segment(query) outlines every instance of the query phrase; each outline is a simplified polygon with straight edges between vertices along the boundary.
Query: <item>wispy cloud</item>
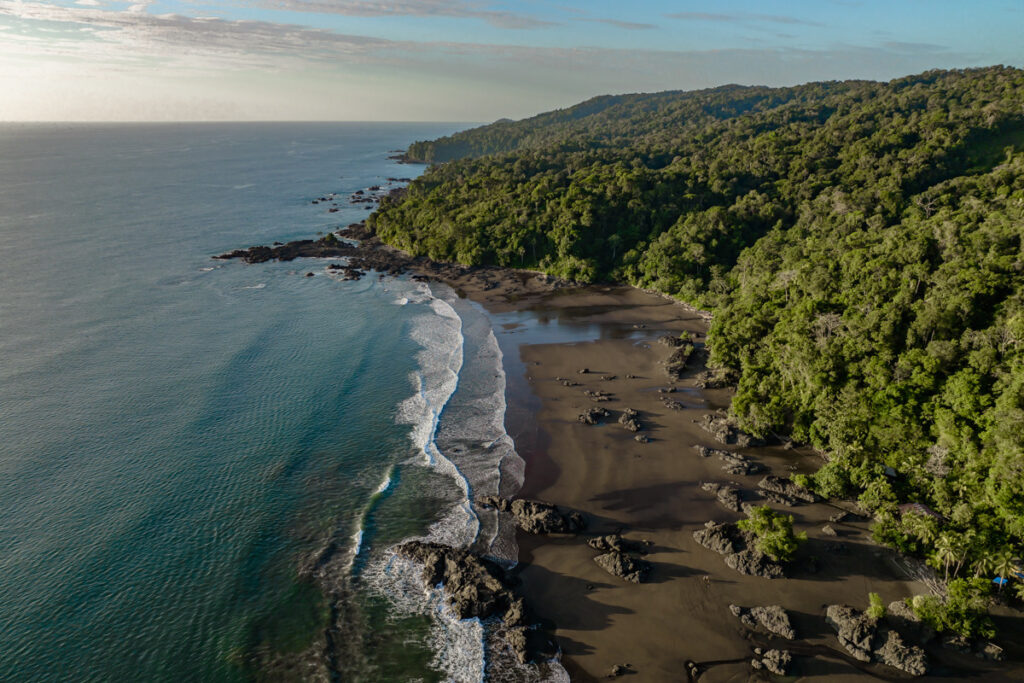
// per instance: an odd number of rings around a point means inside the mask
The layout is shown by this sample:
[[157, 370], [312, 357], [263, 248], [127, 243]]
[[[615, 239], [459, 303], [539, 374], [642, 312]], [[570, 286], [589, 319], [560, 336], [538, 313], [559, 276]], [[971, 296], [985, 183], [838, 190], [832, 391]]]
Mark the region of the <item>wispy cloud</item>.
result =
[[472, 4], [459, 0], [390, 0], [386, 2], [375, 2], [364, 0], [261, 0], [260, 4], [263, 8], [298, 12], [370, 17], [401, 16], [463, 18], [483, 20], [494, 26], [507, 29], [534, 29], [557, 25], [553, 22], [528, 15], [501, 10], [487, 9], [477, 4]]
[[679, 12], [666, 15], [668, 18], [684, 20], [731, 23], [768, 23], [790, 25], [798, 25], [818, 27], [822, 27], [826, 25], [819, 22], [806, 20], [791, 16], [749, 13], [714, 13], [692, 12]]
[[655, 24], [641, 23], [605, 18], [584, 18], [577, 20], [595, 23], [601, 23], [613, 26], [621, 29], [630, 30], [649, 30], [659, 28]]

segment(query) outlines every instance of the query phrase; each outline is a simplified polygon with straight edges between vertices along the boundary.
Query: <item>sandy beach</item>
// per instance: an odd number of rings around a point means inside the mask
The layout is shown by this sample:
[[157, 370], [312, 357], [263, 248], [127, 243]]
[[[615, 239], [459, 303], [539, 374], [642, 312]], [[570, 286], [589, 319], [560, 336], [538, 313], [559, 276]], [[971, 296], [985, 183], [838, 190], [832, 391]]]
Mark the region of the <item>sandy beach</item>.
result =
[[[742, 452], [771, 471], [747, 476], [726, 474], [717, 458], [702, 458], [693, 447], [701, 445], [729, 450], [696, 424], [700, 417], [728, 406], [730, 389], [700, 390], [693, 376], [703, 368], [699, 360], [678, 383], [670, 381], [663, 364], [672, 349], [656, 340], [667, 333], [691, 332], [702, 347], [707, 326], [705, 316], [661, 296], [619, 286], [552, 291], [522, 273], [502, 277], [493, 271], [482, 279], [476, 274], [448, 282], [493, 312], [528, 308], [548, 312], [563, 324], [601, 326], [599, 340], [566, 344], [536, 344], [527, 339], [504, 342], [510, 376], [508, 427], [526, 464], [526, 480], [519, 494], [585, 513], [590, 526], [581, 537], [537, 536], [519, 532], [521, 589], [534, 612], [552, 628], [573, 681], [605, 680], [615, 665], [623, 666], [630, 681], [728, 681], [771, 680], [771, 675], [751, 669], [755, 648], [784, 648], [794, 656], [791, 681], [903, 680], [910, 677], [884, 665], [860, 663], [843, 650], [824, 618], [826, 605], [842, 602], [864, 610], [870, 592], [878, 592], [886, 603], [928, 590], [913, 578], [897, 553], [871, 543], [867, 518], [831, 524], [838, 536], [821, 531], [837, 513], [857, 510], [851, 502], [835, 501], [789, 507], [771, 505], [794, 516], [796, 530], [809, 535], [783, 580], [742, 575], [725, 565], [723, 557], [697, 544], [692, 535], [708, 521], [736, 521], [744, 516], [724, 507], [700, 485], [709, 481], [738, 486], [746, 499], [760, 505], [756, 485], [765, 475], [815, 471], [821, 460], [809, 450], [780, 447], [744, 448]], [[635, 586], [605, 572], [592, 560], [599, 553], [586, 545], [587, 537], [615, 532], [649, 544], [646, 557], [653, 567], [647, 582]], [[926, 680], [960, 680], [967, 674], [987, 680], [1023, 680], [1024, 670], [1016, 663], [993, 664], [938, 648], [927, 648], [932, 670]], [[780, 605], [788, 611], [798, 637], [791, 641], [745, 628], [729, 610], [730, 606]], [[609, 392], [609, 417], [599, 425], [583, 425], [576, 416], [595, 405], [584, 390]], [[640, 443], [616, 419], [627, 407], [638, 411], [648, 443]], [[1021, 630], [1018, 623], [997, 618], [1009, 660], [1021, 660], [1005, 634]], [[665, 399], [682, 403], [683, 409], [666, 408]]]

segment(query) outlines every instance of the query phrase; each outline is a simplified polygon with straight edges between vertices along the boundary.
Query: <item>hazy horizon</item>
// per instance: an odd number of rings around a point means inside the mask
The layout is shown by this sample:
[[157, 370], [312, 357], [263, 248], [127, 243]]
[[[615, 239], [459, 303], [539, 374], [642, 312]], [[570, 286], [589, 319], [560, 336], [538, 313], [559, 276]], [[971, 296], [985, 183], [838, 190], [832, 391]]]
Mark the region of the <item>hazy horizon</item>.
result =
[[518, 119], [606, 94], [699, 89], [727, 84], [785, 86], [813, 81], [859, 79], [886, 80], [931, 69], [1024, 64], [1024, 51], [1017, 37], [1024, 24], [1024, 10], [1006, 0], [993, 0], [967, 5], [946, 0], [909, 0], [849, 2], [676, 2], [653, 0], [627, 7], [604, 0], [490, 2], [482, 0], [255, 0], [248, 2], [211, 0], [0, 0], [0, 122], [442, 121]]

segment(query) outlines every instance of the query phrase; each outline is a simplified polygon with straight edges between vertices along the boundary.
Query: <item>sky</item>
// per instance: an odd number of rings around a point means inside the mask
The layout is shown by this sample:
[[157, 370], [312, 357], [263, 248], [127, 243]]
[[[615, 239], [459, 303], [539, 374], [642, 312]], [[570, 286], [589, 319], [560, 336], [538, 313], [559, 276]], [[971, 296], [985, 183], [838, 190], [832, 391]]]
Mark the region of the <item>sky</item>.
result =
[[1024, 0], [632, 0], [516, 0], [0, 0], [0, 121], [356, 120], [485, 122], [504, 117], [518, 118], [570, 105], [599, 94], [702, 88], [732, 83], [779, 86], [822, 80], [863, 79], [885, 80], [934, 68], [957, 68], [1001, 64], [1024, 67]]

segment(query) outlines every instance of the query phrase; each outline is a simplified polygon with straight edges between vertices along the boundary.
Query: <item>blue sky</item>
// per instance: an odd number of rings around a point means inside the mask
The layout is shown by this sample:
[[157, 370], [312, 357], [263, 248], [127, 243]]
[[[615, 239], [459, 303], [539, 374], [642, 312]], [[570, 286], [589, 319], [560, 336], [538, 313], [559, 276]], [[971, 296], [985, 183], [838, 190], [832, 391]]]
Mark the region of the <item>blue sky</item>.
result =
[[710, 87], [726, 83], [786, 85], [818, 80], [857, 78], [886, 79], [930, 69], [1005, 64], [1024, 67], [1024, 3], [1020, 0], [889, 0], [693, 1], [525, 0], [496, 2], [469, 0], [0, 0], [0, 120], [419, 120], [486, 121], [505, 116], [516, 118], [574, 103], [598, 94]]

